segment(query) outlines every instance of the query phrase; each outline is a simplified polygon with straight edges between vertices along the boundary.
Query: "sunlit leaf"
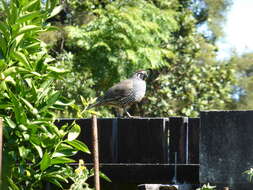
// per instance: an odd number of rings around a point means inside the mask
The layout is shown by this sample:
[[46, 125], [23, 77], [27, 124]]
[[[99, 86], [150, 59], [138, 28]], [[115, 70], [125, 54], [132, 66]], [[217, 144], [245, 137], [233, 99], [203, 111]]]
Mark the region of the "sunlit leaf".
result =
[[75, 160], [65, 157], [55, 157], [57, 158], [53, 158], [51, 161], [51, 165], [58, 164], [72, 163], [77, 162]]
[[19, 23], [24, 23], [25, 22], [33, 19], [40, 16], [41, 15], [39, 11], [34, 11], [29, 13], [25, 15], [23, 15], [23, 16], [18, 18], [16, 22]]
[[29, 63], [26, 56], [21, 52], [16, 51], [14, 52], [13, 53], [14, 57], [19, 61], [27, 68], [29, 68]]
[[78, 150], [79, 150], [86, 153], [90, 154], [90, 152], [87, 146], [82, 142], [78, 140], [74, 140], [70, 141], [66, 140], [65, 142], [69, 144]]
[[5, 120], [9, 127], [13, 128], [13, 130], [16, 126], [16, 124], [8, 117], [4, 117]]
[[77, 138], [79, 135], [81, 131], [81, 129], [79, 125], [75, 123], [74, 123], [68, 134], [68, 138], [67, 136], [68, 141], [71, 141]]
[[30, 9], [34, 10], [37, 6], [39, 3], [40, 5], [40, 0], [34, 0], [32, 1], [31, 1], [23, 7], [23, 9], [24, 11]]
[[20, 35], [20, 34], [32, 31], [37, 31], [42, 27], [35, 25], [27, 25], [23, 27], [22, 27], [19, 32], [18, 35]]
[[58, 5], [60, 6], [55, 7], [48, 18], [54, 17], [55, 16], [60, 13], [60, 12], [63, 8], [63, 5]]
[[41, 171], [43, 171], [49, 167], [51, 163], [51, 159], [48, 153], [46, 152], [45, 152], [42, 159], [40, 163], [40, 167]]

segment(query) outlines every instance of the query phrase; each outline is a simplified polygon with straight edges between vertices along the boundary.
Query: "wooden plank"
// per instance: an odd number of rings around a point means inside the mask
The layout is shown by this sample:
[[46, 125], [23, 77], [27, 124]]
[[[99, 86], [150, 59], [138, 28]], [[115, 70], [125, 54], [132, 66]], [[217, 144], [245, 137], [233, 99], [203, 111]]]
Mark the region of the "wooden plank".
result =
[[253, 163], [253, 151], [252, 147], [253, 141], [253, 110], [246, 111], [207, 111], [201, 112], [200, 143], [200, 183], [206, 183], [208, 182], [212, 184], [227, 186], [233, 189], [253, 189], [253, 186], [242, 173], [252, 167]]
[[[166, 122], [167, 118], [142, 118], [138, 119], [120, 118], [104, 118], [98, 119], [98, 133], [100, 141], [99, 145], [100, 153], [100, 161], [103, 163], [171, 163], [171, 164], [175, 163], [175, 153], [177, 153], [177, 163], [181, 164], [190, 163], [198, 164], [199, 154], [198, 146], [199, 140], [199, 118], [189, 118], [189, 123], [188, 127], [184, 122], [183, 117], [171, 117], [169, 122]], [[78, 139], [84, 142], [91, 149], [92, 145], [91, 132], [91, 119], [77, 119], [76, 121], [81, 127], [82, 131]], [[74, 157], [77, 159], [83, 159], [87, 162], [92, 163], [92, 156], [80, 152]], [[64, 119], [60, 121], [61, 125], [65, 122], [72, 123], [75, 119]]]
[[[116, 130], [115, 136], [113, 136], [114, 132], [113, 123], [116, 119], [98, 119], [98, 128], [99, 140], [100, 158], [100, 162], [107, 163], [112, 163], [117, 162], [118, 158], [117, 157], [118, 152], [117, 149], [118, 140], [117, 142], [118, 135]], [[116, 121], [116, 126], [114, 123], [114, 127], [118, 127]]]
[[200, 123], [200, 119], [198, 118], [189, 118], [189, 125], [188, 123], [189, 131], [189, 163], [192, 164], [199, 164], [199, 139]]
[[167, 158], [167, 143], [164, 142], [167, 136], [164, 124], [164, 119], [160, 118], [147, 118], [143, 119], [119, 119], [118, 124], [120, 126], [118, 130], [119, 138], [119, 163], [166, 163], [168, 159]]
[[[98, 119], [98, 131], [100, 155], [100, 161], [101, 170], [115, 183], [134, 183], [138, 184], [145, 183], [170, 183], [175, 177], [175, 169], [177, 170], [176, 178], [178, 182], [184, 183], [198, 183], [199, 169], [199, 165], [185, 164], [186, 160], [186, 139], [187, 129], [182, 117], [173, 117], [167, 122], [167, 118], [141, 118], [137, 119], [119, 118], [108, 118]], [[88, 147], [92, 150], [91, 127], [91, 119], [77, 119], [76, 121], [81, 127], [82, 131], [78, 139], [86, 143]], [[189, 121], [188, 132], [189, 148], [189, 162], [195, 159], [196, 155], [191, 155], [196, 153], [195, 149], [192, 152], [192, 146], [195, 147], [196, 139], [190, 136], [195, 132], [192, 131], [195, 120], [192, 124], [190, 119]], [[75, 158], [79, 159], [84, 159], [86, 164], [92, 166], [92, 156], [80, 152]], [[174, 154], [176, 151], [179, 157], [177, 166], [167, 163], [174, 163]], [[61, 120], [61, 125], [65, 122], [71, 123], [74, 119], [69, 119], [65, 120]]]
[[[134, 183], [139, 184], [154, 183], [154, 184], [158, 183], [162, 183], [167, 184], [172, 182], [174, 175], [174, 170], [175, 166], [171, 164], [146, 164], [100, 164], [100, 168], [102, 172], [106, 174], [114, 183]], [[199, 182], [198, 174], [199, 170], [199, 165], [177, 165], [178, 177], [178, 182], [181, 183], [198, 184]]]
[[[178, 163], [182, 164], [186, 163], [186, 129], [183, 117], [171, 117], [169, 123], [169, 134], [170, 132], [169, 139], [169, 163]], [[177, 161], [175, 161], [175, 155], [177, 155]]]

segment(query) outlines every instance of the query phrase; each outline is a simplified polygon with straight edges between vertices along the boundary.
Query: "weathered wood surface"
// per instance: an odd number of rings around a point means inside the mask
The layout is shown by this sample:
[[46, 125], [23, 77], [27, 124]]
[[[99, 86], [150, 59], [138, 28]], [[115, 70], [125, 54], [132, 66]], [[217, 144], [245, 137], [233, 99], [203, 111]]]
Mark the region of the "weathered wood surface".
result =
[[201, 112], [200, 147], [200, 182], [205, 183], [218, 184], [222, 189], [225, 185], [233, 189], [252, 190], [253, 188], [253, 184], [247, 181], [247, 176], [242, 174], [244, 171], [252, 167], [253, 167], [253, 147], [252, 149], [253, 141], [253, 111], [208, 111], [204, 112]]
[[[113, 181], [118, 181], [127, 180], [124, 182], [146, 183], [148, 182], [167, 183], [175, 177], [175, 163], [180, 165], [176, 166], [177, 173], [176, 180], [183, 182], [198, 182], [198, 138], [199, 123], [197, 118], [190, 118], [188, 119], [180, 117], [172, 117], [168, 118], [140, 118], [136, 119], [122, 118], [104, 118], [98, 119], [99, 157], [102, 171], [109, 175]], [[91, 119], [77, 119], [76, 121], [81, 127], [82, 131], [78, 139], [86, 143], [91, 150]], [[90, 155], [79, 152], [74, 159], [84, 159], [86, 163], [92, 163], [92, 159]], [[56, 123], [60, 126], [66, 122], [72, 123], [75, 119], [62, 119]], [[177, 161], [175, 161], [175, 153], [177, 153]]]

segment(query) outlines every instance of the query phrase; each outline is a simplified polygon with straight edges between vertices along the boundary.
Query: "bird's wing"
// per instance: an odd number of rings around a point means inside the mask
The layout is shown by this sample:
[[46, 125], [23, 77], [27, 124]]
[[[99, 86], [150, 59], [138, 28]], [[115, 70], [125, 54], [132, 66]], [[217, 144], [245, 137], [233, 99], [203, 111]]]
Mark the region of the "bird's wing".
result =
[[132, 94], [133, 85], [133, 81], [129, 79], [122, 81], [119, 83], [115, 85], [109, 89], [108, 90], [105, 94], [104, 93], [103, 99], [105, 99], [109, 101], [112, 100], [117, 100], [115, 99], [126, 97], [130, 95], [131, 92]]
[[106, 104], [107, 103], [111, 103], [119, 101], [119, 100], [125, 98], [123, 97], [127, 97], [132, 93], [133, 85], [133, 81], [129, 79], [125, 79], [127, 80], [122, 81], [119, 83], [113, 86], [106, 91], [104, 95], [97, 98], [96, 103], [93, 104], [88, 107], [87, 109], [91, 109], [90, 108]]

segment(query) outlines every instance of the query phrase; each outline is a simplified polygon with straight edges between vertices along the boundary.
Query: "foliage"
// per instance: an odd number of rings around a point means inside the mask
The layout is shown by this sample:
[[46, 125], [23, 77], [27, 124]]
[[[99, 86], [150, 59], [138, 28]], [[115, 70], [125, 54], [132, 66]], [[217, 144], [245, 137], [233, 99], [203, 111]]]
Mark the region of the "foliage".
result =
[[89, 172], [89, 170], [85, 167], [84, 162], [83, 160], [79, 160], [79, 165], [77, 169], [75, 171], [74, 176], [73, 174], [72, 178], [74, 182], [71, 186], [69, 190], [91, 190], [93, 189], [89, 188], [89, 184], [86, 183], [88, 182], [86, 182], [88, 178], [92, 176], [91, 172]]
[[199, 26], [204, 26], [205, 30], [204, 33], [207, 38], [213, 40], [214, 43], [218, 38], [219, 38], [223, 36], [223, 25], [225, 20], [226, 22], [226, 14], [230, 7], [232, 3], [232, 0], [192, 0], [192, 8], [194, 13], [194, 17], [195, 17]]
[[[142, 69], [152, 69], [151, 76], [148, 82], [148, 90], [147, 95], [143, 102], [132, 108], [131, 112], [137, 113], [143, 116], [162, 116], [175, 115], [198, 116], [199, 110], [208, 109], [215, 109], [224, 108], [231, 100], [232, 85], [234, 81], [234, 74], [232, 65], [215, 61], [216, 51], [216, 47], [206, 39], [197, 30], [197, 25], [198, 21], [195, 16], [195, 9], [191, 9], [192, 5], [192, 1], [188, 0], [180, 1], [175, 0], [170, 2], [164, 0], [154, 1], [147, 1], [141, 0], [131, 1], [123, 1], [103, 2], [101, 6], [94, 4], [93, 8], [86, 9], [86, 18], [87, 22], [80, 26], [69, 26], [65, 27], [66, 35], [64, 50], [57, 56], [63, 67], [68, 67], [71, 71], [64, 81], [59, 81], [57, 88], [62, 89], [68, 97], [75, 98], [77, 94], [81, 94], [85, 98], [101, 95], [100, 91], [104, 91], [117, 82], [131, 75], [135, 70]], [[103, 112], [102, 116], [109, 115]]]
[[[90, 185], [86, 182], [88, 178], [94, 176], [94, 171], [92, 168], [91, 170], [87, 169], [85, 165], [83, 160], [79, 160], [79, 164], [77, 169], [75, 169], [75, 171], [71, 178], [72, 178], [73, 182], [74, 182], [71, 186], [69, 190], [93, 190], [88, 186]], [[111, 182], [111, 181], [106, 175], [101, 172], [99, 173], [100, 177], [109, 182]]]
[[236, 85], [234, 86], [233, 97], [234, 100], [231, 105], [231, 109], [253, 109], [253, 100], [252, 102], [253, 96], [253, 88], [252, 90], [253, 82], [253, 75], [252, 71], [253, 67], [252, 61], [253, 63], [253, 54], [250, 52], [240, 55], [234, 53], [228, 61], [227, 59], [227, 63], [231, 65], [234, 65], [236, 78]]
[[253, 168], [249, 168], [251, 169], [245, 171], [244, 174], [246, 174], [248, 178], [249, 181], [252, 182], [253, 172]]
[[60, 92], [55, 89], [53, 84], [55, 80], [61, 76], [65, 71], [56, 67], [56, 62], [48, 53], [43, 42], [39, 40], [39, 35], [43, 32], [48, 31], [54, 28], [46, 25], [45, 21], [56, 14], [61, 10], [61, 6], [56, 7], [57, 1], [55, 0], [42, 1], [46, 4], [42, 4], [40, 0], [35, 0], [31, 1], [25, 0], [16, 0], [6, 1], [2, 0], [2, 10], [5, 14], [6, 18], [0, 22], [0, 116], [4, 118], [4, 179], [3, 187], [15, 190], [36, 189], [41, 189], [43, 181], [47, 181], [56, 185], [62, 188], [62, 183], [67, 183], [68, 179], [72, 172], [72, 168], [66, 164], [75, 161], [69, 157], [75, 154], [78, 150], [89, 153], [89, 151], [85, 144], [76, 139], [80, 132], [80, 127], [74, 123], [71, 125], [65, 125], [58, 129], [54, 124], [55, 116], [55, 110], [60, 109], [67, 104], [61, 101]]
[[[67, 35], [65, 46], [68, 53], [60, 54], [59, 59], [66, 58], [61, 65], [71, 68], [71, 72], [63, 83], [60, 80], [58, 87], [62, 89], [68, 97], [72, 98], [76, 97], [76, 93], [86, 97], [99, 95], [94, 92], [97, 91], [105, 90], [119, 80], [128, 76], [134, 71], [140, 68], [156, 68], [167, 64], [166, 59], [172, 58], [173, 54], [168, 44], [171, 38], [171, 33], [176, 30], [177, 26], [174, 16], [175, 12], [171, 9], [160, 9], [153, 5], [142, 0], [137, 1], [114, 2], [105, 7], [105, 9], [97, 9], [93, 12], [98, 16], [89, 23], [80, 27], [78, 26], [69, 26], [65, 28]], [[72, 81], [78, 81], [75, 83]]]
[[216, 186], [212, 186], [208, 183], [209, 184], [204, 184], [201, 188], [195, 189], [198, 190], [215, 190], [216, 188]]

